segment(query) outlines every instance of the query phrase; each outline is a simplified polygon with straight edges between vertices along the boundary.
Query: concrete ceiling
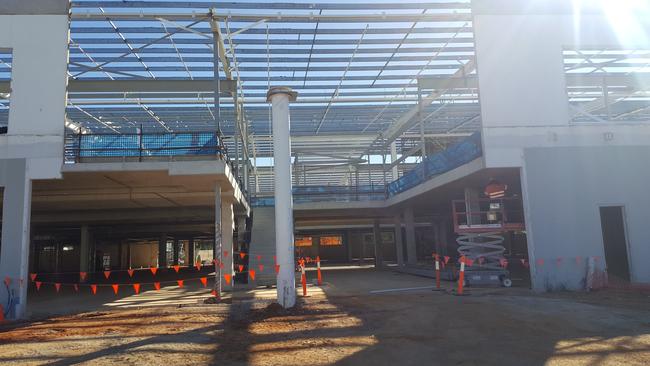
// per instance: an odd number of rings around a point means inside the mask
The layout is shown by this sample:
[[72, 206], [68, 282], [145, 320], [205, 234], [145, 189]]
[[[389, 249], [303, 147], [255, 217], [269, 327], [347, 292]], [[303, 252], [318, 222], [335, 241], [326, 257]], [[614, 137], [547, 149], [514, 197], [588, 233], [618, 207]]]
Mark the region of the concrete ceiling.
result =
[[63, 179], [34, 181], [32, 202], [34, 211], [108, 210], [115, 209], [168, 208], [201, 207], [214, 207], [215, 196], [214, 191], [216, 185], [221, 183], [224, 197], [232, 198], [232, 188], [227, 192], [226, 178], [222, 175], [206, 175], [196, 176], [170, 175], [165, 171], [145, 171], [117, 172], [86, 172], [64, 173]]

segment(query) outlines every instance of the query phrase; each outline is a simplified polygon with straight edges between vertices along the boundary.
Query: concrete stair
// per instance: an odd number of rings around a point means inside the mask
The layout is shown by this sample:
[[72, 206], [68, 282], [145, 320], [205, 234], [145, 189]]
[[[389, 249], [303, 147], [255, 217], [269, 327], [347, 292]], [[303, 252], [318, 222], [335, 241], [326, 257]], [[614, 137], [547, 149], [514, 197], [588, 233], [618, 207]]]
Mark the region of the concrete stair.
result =
[[[253, 218], [251, 232], [251, 240], [249, 252], [249, 268], [256, 271], [256, 281], [249, 281], [249, 285], [262, 286], [271, 285], [275, 285], [276, 282], [274, 257], [276, 253], [275, 244], [275, 207], [255, 207], [253, 210]], [[259, 271], [259, 264], [263, 264], [264, 268], [262, 272]], [[256, 259], [258, 255], [261, 256], [261, 260]]]

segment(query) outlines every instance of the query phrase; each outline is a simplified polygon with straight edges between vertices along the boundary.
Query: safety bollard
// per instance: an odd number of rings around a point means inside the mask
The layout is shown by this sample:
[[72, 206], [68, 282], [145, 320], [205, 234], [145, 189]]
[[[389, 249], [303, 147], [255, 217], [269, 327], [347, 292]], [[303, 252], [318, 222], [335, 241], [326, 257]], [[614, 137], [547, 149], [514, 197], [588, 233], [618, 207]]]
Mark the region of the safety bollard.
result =
[[435, 257], [435, 261], [436, 279], [436, 288], [439, 289], [440, 289], [440, 270], [439, 255], [436, 254]]
[[299, 263], [301, 270], [301, 280], [303, 292], [303, 296], [307, 296], [306, 276], [305, 269], [305, 263], [304, 259], [300, 259]]
[[440, 287], [440, 255], [435, 253], [433, 253], [433, 258], [435, 259], [436, 277], [436, 288], [433, 289], [433, 291], [440, 291], [444, 290]]
[[318, 255], [316, 259], [317, 269], [317, 282], [320, 287], [322, 284], [322, 278], [321, 271], [320, 258]]
[[459, 274], [458, 287], [457, 294], [459, 295], [463, 295], [464, 282], [465, 268], [465, 264], [466, 260], [464, 256], [463, 255], [460, 259], [460, 270]]

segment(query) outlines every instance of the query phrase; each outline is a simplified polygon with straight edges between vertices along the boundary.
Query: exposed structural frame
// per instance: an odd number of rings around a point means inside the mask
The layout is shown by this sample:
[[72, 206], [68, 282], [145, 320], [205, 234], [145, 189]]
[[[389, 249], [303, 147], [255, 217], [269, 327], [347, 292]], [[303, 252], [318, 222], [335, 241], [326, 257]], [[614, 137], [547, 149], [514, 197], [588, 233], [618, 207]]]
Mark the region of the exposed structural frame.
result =
[[[171, 38], [173, 34], [183, 31], [210, 37], [205, 34], [191, 30], [192, 26], [204, 20], [208, 20], [212, 31], [213, 75], [212, 82], [201, 80], [179, 81], [166, 81], [157, 85], [167, 91], [213, 91], [215, 128], [220, 135], [222, 122], [220, 97], [222, 90], [222, 84], [233, 99], [235, 116], [235, 132], [233, 141], [235, 149], [234, 159], [235, 163], [235, 176], [243, 176], [245, 189], [249, 190], [249, 184], [248, 173], [250, 168], [249, 141], [248, 127], [244, 115], [242, 84], [239, 75], [235, 52], [230, 32], [228, 32], [229, 44], [229, 51], [225, 46], [220, 24], [220, 20], [225, 19], [227, 28], [229, 17], [219, 16], [213, 8], [207, 13], [198, 17], [192, 16], [192, 23], [188, 26], [183, 26], [174, 22], [177, 18], [168, 14], [157, 16], [150, 16], [164, 24], [176, 25], [177, 31], [167, 32], [164, 36], [137, 48], [130, 46], [128, 51], [119, 56], [78, 73], [72, 76], [75, 78], [91, 71], [104, 71], [103, 67], [108, 64], [119, 60], [132, 53], [140, 60], [137, 52], [164, 39]], [[111, 80], [112, 87], [123, 92], [137, 92], [156, 91], [154, 74], [150, 74], [154, 80], [137, 80], [131, 81]], [[73, 79], [69, 92], [107, 91], [111, 88], [96, 85], [97, 81], [82, 81]], [[109, 20], [114, 28], [126, 42], [124, 38], [110, 19], [114, 17], [121, 19], [130, 18], [121, 13], [113, 15], [106, 13], [100, 8], [103, 20]], [[165, 128], [164, 123], [143, 104], [144, 109]], [[225, 84], [220, 77], [220, 67], [224, 69], [225, 79]], [[235, 59], [232, 69], [228, 58], [229, 54]], [[250, 26], [251, 28], [261, 23], [265, 20], [260, 20]], [[236, 34], [244, 32], [248, 29], [239, 29]], [[236, 74], [238, 79], [233, 79], [233, 70]], [[243, 154], [240, 158], [240, 144]], [[79, 86], [78, 90], [74, 87], [77, 82]], [[244, 162], [242, 175], [242, 158]], [[134, 85], [126, 85], [130, 83], [137, 83]], [[94, 84], [95, 90], [90, 86]], [[142, 62], [146, 69], [149, 68]]]
[[[225, 3], [181, 1], [106, 1], [72, 0], [69, 73], [79, 78], [70, 80], [68, 116], [71, 122], [92, 133], [116, 133], [141, 128], [151, 131], [202, 131], [215, 125], [215, 119], [227, 137], [223, 140], [248, 190], [268, 193], [272, 175], [267, 107], [263, 92], [273, 85], [288, 85], [301, 91], [301, 99], [292, 106], [293, 117], [291, 133], [296, 144], [293, 167], [302, 184], [351, 184], [352, 180], [364, 184], [368, 159], [356, 157], [371, 145], [373, 135], [406, 112], [417, 100], [415, 78], [401, 74], [408, 70], [418, 74], [447, 76], [474, 56], [470, 4], [462, 2], [327, 3], [301, 4], [279, 3]], [[460, 117], [477, 109], [471, 95], [459, 95], [466, 103], [444, 108], [418, 137], [412, 128], [398, 138], [400, 155], [412, 149], [415, 142], [424, 138], [431, 147], [445, 123], [453, 127]], [[377, 152], [373, 151], [373, 164], [368, 164], [368, 183], [379, 183], [379, 165], [374, 163]], [[473, 123], [468, 127], [442, 137], [440, 147], [456, 135], [467, 135], [477, 125]], [[431, 113], [434, 107], [417, 113], [423, 118]], [[342, 141], [343, 136], [354, 136], [354, 141]], [[311, 143], [305, 143], [314, 133], [318, 137]], [[128, 54], [117, 62], [114, 55]], [[251, 165], [257, 180], [250, 179]], [[399, 166], [404, 173], [410, 163]]]
[[[435, 87], [431, 93], [425, 97], [422, 96], [422, 91], [427, 85], [423, 86], [420, 78], [417, 79], [418, 85], [418, 100], [417, 104], [404, 114], [387, 129], [378, 135], [365, 152], [368, 156], [368, 162], [370, 165], [370, 154], [374, 151], [379, 151], [382, 157], [382, 173], [383, 185], [387, 184], [387, 171], [391, 170], [393, 175], [392, 179], [398, 179], [396, 169], [399, 164], [404, 162], [409, 157], [419, 154], [422, 160], [427, 157], [425, 128], [426, 120], [432, 116], [430, 115], [425, 118], [423, 115], [424, 108], [440, 98], [455, 87], [467, 87], [467, 76], [475, 70], [475, 62], [473, 59], [464, 65], [449, 78], [439, 78], [443, 81]], [[393, 153], [395, 141], [403, 134], [416, 125], [418, 123], [420, 127], [420, 142], [404, 153], [399, 158]], [[386, 164], [386, 157], [391, 148], [391, 164]], [[443, 104], [432, 112], [432, 115], [442, 110], [447, 105]], [[477, 117], [467, 120], [468, 123], [480, 117], [480, 113]], [[454, 131], [449, 129], [448, 134]]]

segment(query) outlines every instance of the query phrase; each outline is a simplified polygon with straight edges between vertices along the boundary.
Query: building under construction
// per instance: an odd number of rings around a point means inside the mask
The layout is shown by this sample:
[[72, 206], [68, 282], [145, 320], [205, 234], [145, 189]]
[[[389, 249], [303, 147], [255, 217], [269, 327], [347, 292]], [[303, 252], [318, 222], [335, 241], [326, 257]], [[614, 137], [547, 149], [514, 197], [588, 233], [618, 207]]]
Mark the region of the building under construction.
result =
[[[650, 205], [650, 17], [623, 15], [617, 2], [471, 0], [416, 2], [275, 2], [31, 0], [0, 1], [0, 177], [3, 198], [0, 276], [5, 279], [0, 298], [6, 318], [27, 318], [34, 289], [27, 285], [33, 272], [45, 283], [74, 283], [80, 274], [195, 265], [219, 281], [232, 276], [235, 286], [277, 285], [277, 301], [289, 308], [295, 301], [296, 259], [318, 257], [323, 266], [355, 264], [427, 276], [433, 274], [435, 254], [444, 265], [442, 278], [456, 282], [461, 261], [467, 286], [531, 287], [534, 291], [585, 290], [612, 284], [650, 284], [650, 229], [645, 211]], [[251, 280], [249, 269], [274, 267]]]

